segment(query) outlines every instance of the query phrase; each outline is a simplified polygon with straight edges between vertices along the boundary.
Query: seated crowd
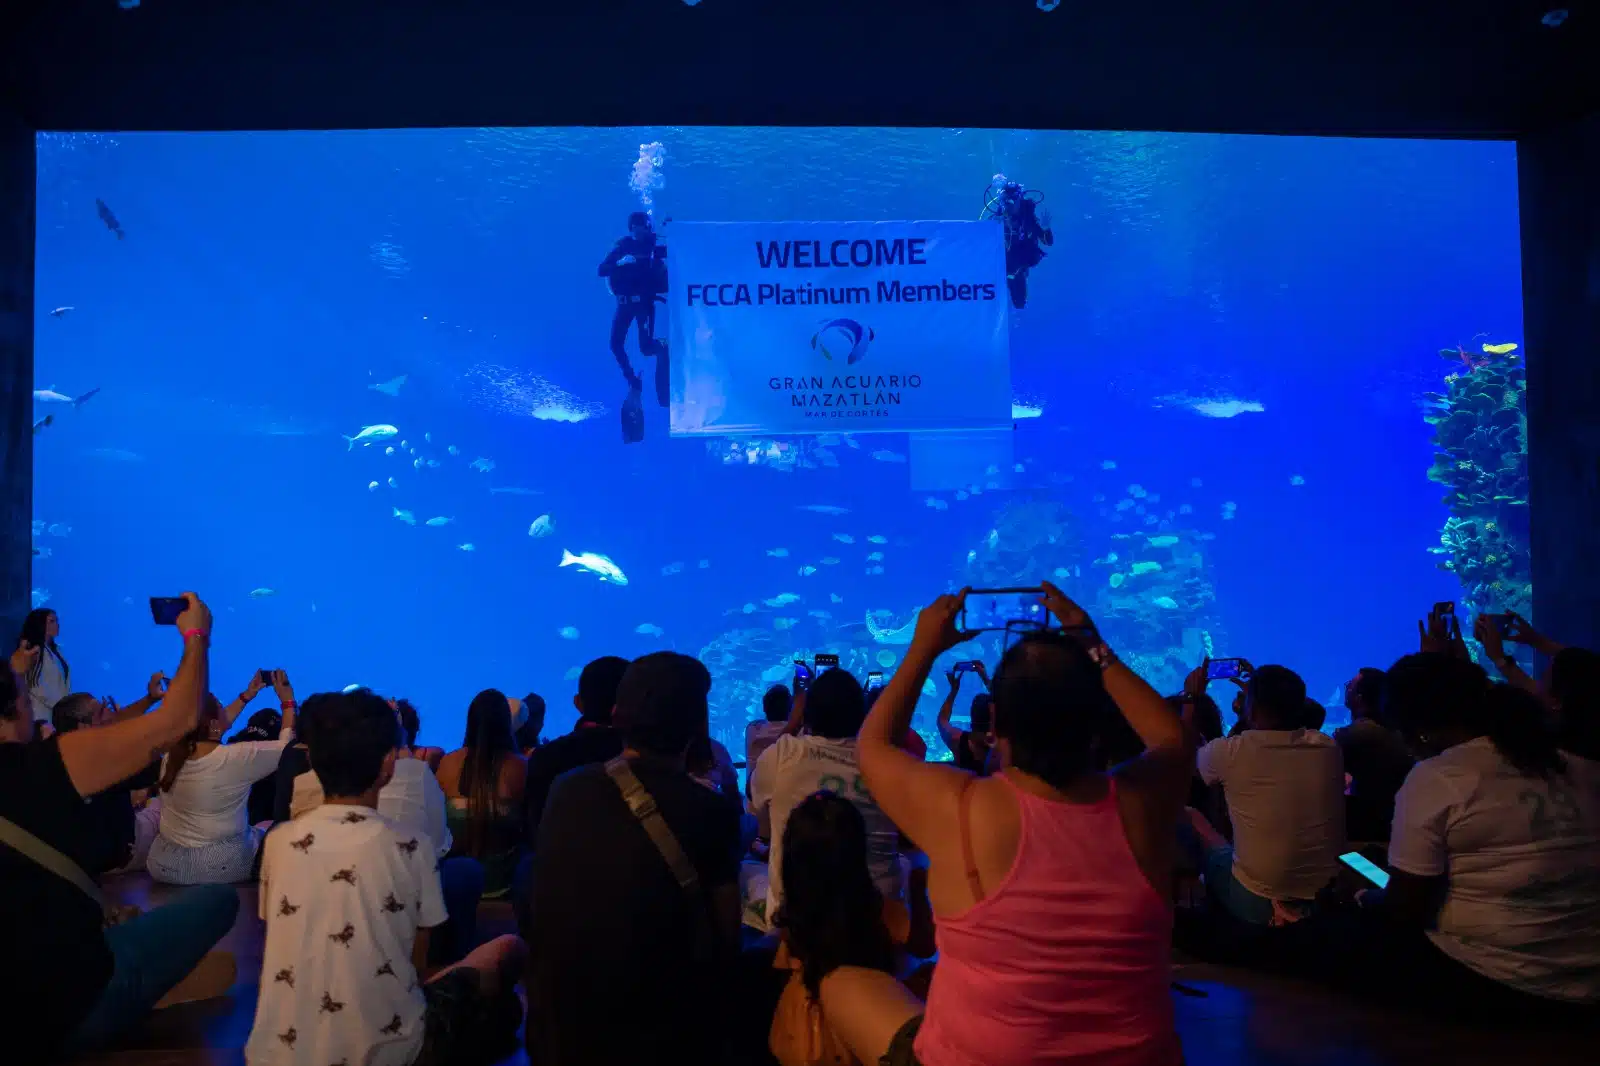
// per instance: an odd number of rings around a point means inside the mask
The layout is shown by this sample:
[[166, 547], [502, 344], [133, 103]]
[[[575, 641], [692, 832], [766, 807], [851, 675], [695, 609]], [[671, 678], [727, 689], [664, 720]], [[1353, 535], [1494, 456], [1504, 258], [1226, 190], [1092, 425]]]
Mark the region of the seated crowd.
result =
[[[71, 1056], [112, 1044], [157, 1008], [228, 993], [238, 964], [216, 946], [240, 919], [236, 884], [255, 882], [264, 946], [249, 1063], [491, 1063], [524, 1044], [531, 1064], [689, 1062], [1179, 1065], [1183, 1060], [1171, 990], [1171, 949], [1302, 977], [1418, 1012], [1593, 1028], [1600, 1008], [1600, 657], [1554, 644], [1519, 620], [1480, 619], [1474, 635], [1502, 682], [1475, 664], [1451, 613], [1437, 610], [1421, 626], [1421, 648], [1384, 670], [1361, 668], [1345, 689], [1352, 724], [1324, 735], [1324, 711], [1289, 667], [1242, 665], [1227, 736], [1206, 662], [1165, 698], [1119, 660], [1080, 606], [1045, 584], [1052, 628], [1010, 631], [999, 663], [958, 663], [936, 722], [950, 758], [932, 762], [910, 719], [936, 661], [962, 642], [963, 593], [940, 596], [922, 612], [900, 667], [880, 691], [835, 666], [768, 690], [744, 740], [748, 785], [708, 726], [711, 675], [699, 660], [672, 652], [592, 661], [579, 675], [572, 732], [544, 741], [545, 700], [486, 689], [471, 700], [461, 749], [419, 749], [417, 708], [363, 689], [298, 698], [284, 670], [262, 671], [225, 707], [210, 691], [211, 611], [192, 593], [177, 624], [182, 660], [127, 707], [72, 690], [53, 612], [31, 615], [0, 683], [0, 1000], [32, 1041], [21, 1061]], [[106, 904], [103, 876], [136, 870], [182, 889], [142, 914]], [[509, 896], [521, 935], [479, 936], [480, 902]], [[1506, 653], [1511, 641], [1550, 659], [1538, 680]], [[246, 707], [270, 688], [278, 703], [223, 740]], [[977, 684], [966, 730], [952, 722], [966, 680]]]

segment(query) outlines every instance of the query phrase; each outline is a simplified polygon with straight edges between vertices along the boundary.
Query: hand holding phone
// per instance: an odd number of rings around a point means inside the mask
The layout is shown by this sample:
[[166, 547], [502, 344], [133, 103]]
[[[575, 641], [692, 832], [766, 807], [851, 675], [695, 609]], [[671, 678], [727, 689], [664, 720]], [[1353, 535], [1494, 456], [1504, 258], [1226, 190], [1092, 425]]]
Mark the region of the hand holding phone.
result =
[[1359, 853], [1352, 851], [1340, 855], [1339, 860], [1375, 886], [1381, 889], [1386, 887], [1390, 879], [1388, 873]]
[[154, 623], [158, 625], [176, 625], [179, 618], [188, 607], [188, 600], [184, 597], [151, 597], [149, 602]]
[[880, 689], [884, 686], [884, 674], [880, 671], [869, 671], [864, 689], [868, 692], [874, 691]]
[[1223, 658], [1210, 660], [1207, 669], [1207, 680], [1245, 679], [1249, 675], [1241, 658]]
[[813, 676], [811, 668], [802, 660], [795, 660], [794, 688], [796, 692], [807, 692]]
[[957, 626], [962, 633], [971, 634], [987, 631], [1003, 631], [1014, 627], [1040, 629], [1047, 627], [1050, 614], [1046, 606], [1046, 590], [1043, 586], [1028, 588], [974, 589], [967, 592]]

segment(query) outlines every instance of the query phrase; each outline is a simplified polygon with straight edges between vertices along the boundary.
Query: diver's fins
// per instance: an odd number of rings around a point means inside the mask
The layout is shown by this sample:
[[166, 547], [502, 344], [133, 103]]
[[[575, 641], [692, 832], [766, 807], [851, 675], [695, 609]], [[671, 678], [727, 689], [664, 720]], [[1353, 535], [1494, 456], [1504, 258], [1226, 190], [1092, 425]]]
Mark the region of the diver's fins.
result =
[[640, 443], [645, 437], [645, 422], [640, 389], [630, 389], [621, 407], [620, 418], [623, 440], [625, 444]]
[[661, 407], [666, 408], [670, 406], [670, 366], [666, 344], [661, 344], [658, 349], [655, 373], [655, 384], [658, 401]]

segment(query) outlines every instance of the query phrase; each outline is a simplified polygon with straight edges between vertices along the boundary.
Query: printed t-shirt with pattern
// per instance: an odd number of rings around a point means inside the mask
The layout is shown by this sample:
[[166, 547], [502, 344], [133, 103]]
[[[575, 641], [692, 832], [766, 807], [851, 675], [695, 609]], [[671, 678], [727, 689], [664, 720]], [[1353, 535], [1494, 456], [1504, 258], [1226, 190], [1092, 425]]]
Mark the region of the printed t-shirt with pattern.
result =
[[324, 805], [277, 829], [266, 840], [260, 879], [260, 915], [267, 923], [260, 997], [245, 1056], [249, 1063], [360, 1063], [376, 1066], [408, 1066], [421, 1052], [424, 1035], [425, 1000], [411, 957], [417, 929], [441, 925], [446, 918], [435, 857], [425, 838], [402, 832], [376, 810], [360, 806]]

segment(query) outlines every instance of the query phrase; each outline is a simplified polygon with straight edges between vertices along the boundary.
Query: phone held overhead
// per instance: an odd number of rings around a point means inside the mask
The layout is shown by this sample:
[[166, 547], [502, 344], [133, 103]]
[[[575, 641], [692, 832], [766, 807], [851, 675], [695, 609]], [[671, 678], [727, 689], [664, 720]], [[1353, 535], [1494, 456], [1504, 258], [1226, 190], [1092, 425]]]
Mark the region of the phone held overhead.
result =
[[1210, 660], [1207, 667], [1207, 680], [1249, 680], [1248, 668], [1241, 658], [1222, 658]]
[[176, 625], [179, 618], [189, 605], [186, 597], [178, 597], [150, 597], [150, 603], [151, 611], [154, 622], [159, 625]]
[[972, 633], [1018, 629], [1042, 629], [1048, 627], [1050, 616], [1045, 604], [1045, 590], [1041, 587], [970, 589], [965, 597], [959, 627], [965, 632]]

